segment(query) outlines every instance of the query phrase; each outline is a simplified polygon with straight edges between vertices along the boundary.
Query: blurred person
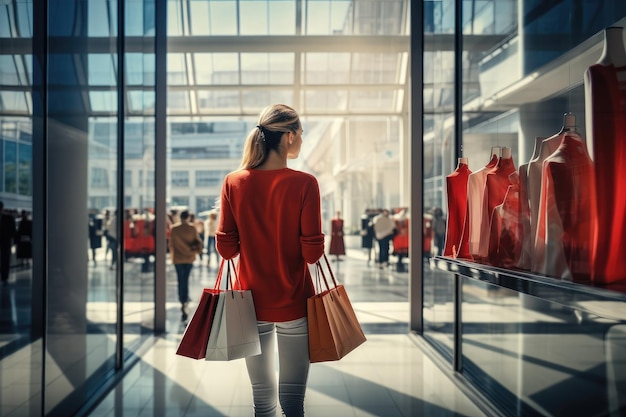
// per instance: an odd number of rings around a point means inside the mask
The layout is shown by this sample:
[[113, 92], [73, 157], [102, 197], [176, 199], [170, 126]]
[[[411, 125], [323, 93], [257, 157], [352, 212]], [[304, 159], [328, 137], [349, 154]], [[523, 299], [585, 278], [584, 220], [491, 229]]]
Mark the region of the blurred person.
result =
[[344, 229], [344, 222], [341, 216], [341, 212], [337, 210], [335, 218], [331, 220], [331, 238], [329, 252], [330, 255], [335, 255], [337, 263], [341, 260], [340, 257], [341, 255], [345, 255]]
[[92, 257], [93, 264], [96, 265], [96, 250], [102, 247], [102, 239], [104, 232], [103, 217], [95, 212], [91, 212], [88, 216], [88, 231], [89, 245]]
[[361, 216], [361, 229], [360, 233], [361, 237], [361, 246], [367, 253], [368, 258], [367, 263], [368, 267], [370, 265], [373, 246], [374, 237], [374, 233], [373, 226], [371, 221], [372, 217], [367, 212]]
[[106, 224], [106, 233], [108, 245], [108, 250], [111, 249], [112, 256], [111, 263], [109, 269], [112, 270], [114, 269], [118, 259], [118, 255], [117, 244], [118, 243], [117, 236], [117, 209], [114, 213], [109, 215], [109, 218]]
[[378, 262], [381, 269], [389, 265], [389, 255], [390, 243], [394, 235], [395, 230], [395, 221], [390, 216], [389, 210], [383, 209], [381, 213], [374, 217], [372, 221], [375, 235], [377, 241], [379, 246], [379, 251]]
[[[260, 114], [257, 125], [249, 134], [245, 142], [240, 169], [227, 175], [222, 188], [219, 224], [216, 232], [217, 249], [223, 258], [231, 259], [239, 255], [238, 275], [242, 288], [252, 291], [258, 323], [262, 353], [245, 359], [252, 387], [255, 416], [276, 416], [277, 401], [286, 417], [304, 416], [304, 401], [310, 363], [308, 347], [307, 301], [315, 292], [307, 264], [314, 264], [324, 253], [324, 237], [322, 230], [320, 193], [318, 182], [312, 175], [287, 168], [287, 160], [297, 158], [300, 152], [303, 131], [299, 117], [295, 110], [285, 105], [277, 104], [265, 108]], [[276, 342], [278, 349], [278, 384], [275, 375], [275, 358]]]
[[178, 295], [181, 306], [182, 320], [184, 321], [188, 319], [189, 286], [189, 277], [197, 254], [201, 252], [203, 246], [195, 227], [189, 221], [190, 216], [189, 211], [185, 210], [180, 213], [180, 221], [172, 226], [169, 241], [171, 262], [174, 264], [177, 276], [178, 288]]
[[21, 210], [20, 219], [16, 234], [16, 258], [19, 259], [22, 266], [29, 264], [32, 257], [32, 220], [30, 219], [26, 210]]
[[[205, 222], [200, 219], [196, 219], [195, 215], [194, 214], [190, 214], [189, 221], [195, 228], [198, 234], [200, 239], [203, 243], [204, 245], [205, 239], [205, 228], [204, 223]], [[200, 262], [201, 260], [202, 262], [204, 249], [199, 253]]]
[[216, 259], [218, 266], [220, 261], [220, 256], [216, 249], [215, 237], [217, 229], [217, 215], [215, 211], [211, 211], [209, 214], [205, 223], [205, 230], [207, 238], [206, 250], [207, 252], [207, 265], [210, 269], [211, 265], [211, 253], [215, 253]]
[[0, 278], [4, 287], [8, 284], [11, 258], [11, 251], [16, 238], [16, 225], [14, 216], [5, 212], [4, 209], [4, 203], [0, 200]]
[[393, 216], [395, 223], [396, 232], [393, 238], [393, 254], [397, 257], [396, 270], [398, 272], [404, 272], [406, 271], [403, 259], [409, 255], [409, 220], [408, 211], [406, 208], [402, 208]]

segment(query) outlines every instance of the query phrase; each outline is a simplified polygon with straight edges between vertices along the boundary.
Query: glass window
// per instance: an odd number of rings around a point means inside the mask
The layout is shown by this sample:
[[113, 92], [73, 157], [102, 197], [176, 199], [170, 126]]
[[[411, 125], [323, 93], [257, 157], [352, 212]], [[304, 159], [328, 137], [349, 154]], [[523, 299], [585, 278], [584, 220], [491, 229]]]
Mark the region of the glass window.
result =
[[17, 144], [12, 141], [4, 141], [5, 148], [4, 159], [4, 191], [10, 193], [17, 193]]
[[189, 113], [190, 109], [189, 91], [168, 91], [167, 98], [168, 112], [175, 113]]
[[235, 84], [239, 83], [239, 55], [236, 53], [193, 53], [194, 62], [195, 76], [196, 83], [201, 85], [230, 84]]
[[305, 33], [308, 35], [330, 35], [353, 34], [352, 28], [354, 4], [351, 0], [330, 0], [328, 1], [312, 1], [307, 3], [305, 20], [306, 24], [306, 29]]
[[19, 189], [18, 193], [25, 196], [32, 196], [32, 145], [28, 144], [19, 144], [19, 169], [18, 173], [19, 183]]
[[216, 170], [199, 170], [195, 172], [196, 178], [196, 187], [214, 187], [221, 186], [223, 180], [228, 171]]
[[124, 172], [124, 182], [126, 187], [132, 187], [133, 185], [133, 171], [129, 169], [126, 169]]
[[20, 85], [19, 81], [15, 61], [14, 55], [0, 55], [0, 84], [5, 85]]
[[169, 53], [167, 56], [167, 71], [168, 85], [184, 85], [188, 83], [187, 76], [187, 67], [185, 58], [185, 54], [179, 53]]
[[98, 188], [107, 188], [109, 185], [109, 179], [108, 170], [104, 168], [93, 167], [91, 170], [91, 179], [90, 181], [91, 187]]
[[173, 196], [171, 200], [171, 204], [174, 206], [189, 206], [189, 197], [187, 196]]
[[255, 84], [259, 85], [270, 84], [293, 84], [294, 78], [294, 54], [288, 53], [273, 53], [269, 54], [263, 53], [243, 53], [241, 56], [241, 84]]
[[91, 110], [97, 112], [114, 113], [117, 109], [117, 91], [90, 91], [89, 94], [90, 102], [91, 106]]
[[236, 0], [227, 0], [223, 1], [209, 1], [209, 18], [210, 30], [212, 35], [237, 35], [238, 21], [237, 13], [238, 7]]
[[114, 59], [114, 55], [110, 54], [88, 54], [89, 76], [89, 85], [96, 86], [112, 86], [116, 85], [116, 79], [114, 67], [115, 67]]
[[[116, 16], [117, 10], [117, 3], [105, 0], [90, 0], [87, 7], [88, 15], [88, 36], [93, 37], [105, 37], [114, 36], [117, 32], [117, 25], [112, 28], [112, 19], [107, 18], [112, 12], [114, 17]], [[128, 4], [137, 3], [132, 1]]]
[[304, 56], [305, 71], [303, 73], [303, 82], [306, 84], [348, 84], [350, 81], [350, 73], [351, 53], [306, 53]]
[[0, 91], [0, 109], [5, 110], [9, 112], [30, 113], [27, 103], [25, 93], [21, 92], [13, 91]]
[[[241, 0], [239, 9], [240, 31], [240, 35], [291, 35], [295, 34], [296, 18], [294, 0], [272, 0], [274, 1]], [[275, 22], [281, 22], [277, 25]]]
[[189, 185], [189, 171], [172, 171], [171, 174], [171, 183], [173, 187], [188, 187]]
[[199, 214], [204, 211], [214, 209], [219, 201], [219, 196], [214, 195], [212, 196], [202, 196], [196, 197], [196, 210]]

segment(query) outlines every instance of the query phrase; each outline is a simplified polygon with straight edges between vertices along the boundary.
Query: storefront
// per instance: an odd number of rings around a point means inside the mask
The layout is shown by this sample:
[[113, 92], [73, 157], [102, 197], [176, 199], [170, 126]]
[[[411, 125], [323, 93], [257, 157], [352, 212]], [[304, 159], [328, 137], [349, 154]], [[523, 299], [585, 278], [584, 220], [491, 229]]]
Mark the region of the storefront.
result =
[[424, 2], [423, 203], [425, 215], [442, 209], [446, 223], [446, 241], [442, 256], [434, 256], [423, 262], [423, 337], [461, 380], [492, 408], [506, 415], [623, 415], [626, 395], [624, 372], [626, 345], [626, 264], [623, 257], [623, 208], [626, 197], [618, 169], [626, 131], [625, 40], [626, 3], [619, 1], [458, 1]]

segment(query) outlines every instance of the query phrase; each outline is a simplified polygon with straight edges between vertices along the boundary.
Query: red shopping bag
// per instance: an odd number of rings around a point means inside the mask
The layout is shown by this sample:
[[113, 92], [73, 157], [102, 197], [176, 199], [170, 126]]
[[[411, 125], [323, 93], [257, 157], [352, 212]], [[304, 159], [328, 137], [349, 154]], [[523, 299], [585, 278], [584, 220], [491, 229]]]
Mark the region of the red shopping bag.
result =
[[309, 353], [310, 363], [339, 360], [367, 340], [356, 316], [344, 286], [337, 283], [325, 254], [324, 259], [333, 283], [330, 287], [323, 270], [322, 265], [319, 260], [316, 264], [318, 287], [321, 287], [321, 292], [317, 290], [315, 295], [308, 298], [307, 303], [307, 312], [309, 335]]
[[195, 359], [204, 359], [206, 355], [207, 344], [216, 310], [218, 295], [220, 291], [219, 284], [222, 275], [224, 260], [222, 259], [218, 273], [215, 288], [204, 288], [198, 306], [191, 319], [182, 337], [178, 348], [175, 354]]

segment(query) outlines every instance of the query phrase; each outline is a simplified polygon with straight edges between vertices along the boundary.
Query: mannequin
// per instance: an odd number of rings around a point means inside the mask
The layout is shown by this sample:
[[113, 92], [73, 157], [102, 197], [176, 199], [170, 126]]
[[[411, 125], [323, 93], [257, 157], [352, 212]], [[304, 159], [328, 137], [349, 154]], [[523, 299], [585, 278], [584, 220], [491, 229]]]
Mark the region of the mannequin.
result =
[[510, 268], [516, 266], [521, 253], [522, 243], [522, 228], [520, 212], [519, 174], [515, 171], [509, 175], [510, 184], [506, 192], [503, 203], [495, 207], [491, 216], [488, 258], [490, 264], [501, 267]]
[[[528, 197], [530, 209], [530, 236], [533, 247], [536, 239], [540, 200], [541, 192], [543, 163], [559, 146], [565, 133], [570, 132], [576, 132], [581, 141], [583, 140], [578, 134], [576, 130], [576, 117], [571, 113], [566, 113], [563, 117], [563, 126], [559, 132], [542, 141], [539, 151], [539, 155], [531, 160], [528, 167], [527, 186]], [[530, 264], [534, 264], [533, 260]], [[534, 270], [531, 268], [535, 272], [540, 272]]]
[[511, 183], [509, 177], [510, 174], [516, 171], [513, 161], [510, 147], [501, 147], [501, 156], [494, 170], [488, 173], [486, 177], [485, 188], [483, 199], [483, 208], [481, 226], [481, 236], [479, 248], [479, 257], [484, 258], [488, 257], [489, 245], [490, 221], [494, 208], [503, 202], [508, 188]]
[[[519, 191], [520, 215], [522, 244], [520, 256], [516, 266], [521, 269], [530, 270], [531, 266], [534, 241], [531, 237], [530, 222], [530, 206], [528, 194], [528, 172], [530, 161], [529, 162], [519, 166]], [[531, 160], [538, 158], [540, 150], [541, 144], [545, 138], [541, 137], [535, 137], [535, 143]]]
[[346, 254], [345, 250], [344, 235], [343, 230], [344, 226], [344, 222], [341, 216], [341, 212], [337, 210], [335, 218], [331, 220], [331, 237], [329, 251], [329, 255], [335, 255], [336, 262], [342, 261], [341, 260], [340, 256]]
[[455, 171], [446, 177], [446, 183], [448, 199], [448, 218], [446, 234], [446, 241], [443, 256], [449, 256], [456, 257], [459, 252], [465, 219], [466, 208], [467, 204], [467, 188], [468, 178], [471, 173], [468, 166], [468, 158], [459, 158], [457, 167]]
[[585, 87], [586, 121], [589, 153], [595, 162], [595, 175], [597, 199], [597, 233], [593, 240], [593, 263], [592, 280], [598, 283], [608, 283], [626, 278], [626, 264], [625, 260], [626, 246], [626, 179], [621, 173], [621, 165], [626, 156], [626, 53], [623, 42], [622, 27], [610, 27], [605, 30], [604, 49], [598, 62], [587, 69], [584, 80]]
[[463, 237], [461, 243], [460, 254], [466, 254], [469, 252], [471, 258], [478, 261], [479, 247], [482, 216], [482, 208], [485, 182], [487, 174], [496, 167], [499, 158], [501, 147], [492, 147], [490, 159], [487, 165], [469, 175], [467, 189], [467, 207]]
[[588, 282], [591, 278], [591, 260], [592, 238], [595, 233], [595, 187], [593, 164], [587, 153], [585, 142], [572, 132], [568, 132], [564, 136], [559, 148], [544, 163], [542, 182], [541, 197], [533, 262], [533, 270], [540, 273], [576, 282]]

